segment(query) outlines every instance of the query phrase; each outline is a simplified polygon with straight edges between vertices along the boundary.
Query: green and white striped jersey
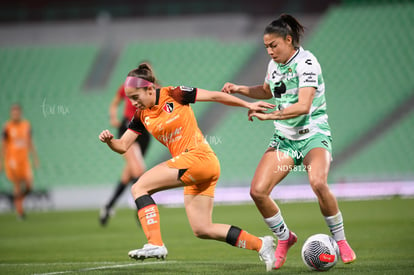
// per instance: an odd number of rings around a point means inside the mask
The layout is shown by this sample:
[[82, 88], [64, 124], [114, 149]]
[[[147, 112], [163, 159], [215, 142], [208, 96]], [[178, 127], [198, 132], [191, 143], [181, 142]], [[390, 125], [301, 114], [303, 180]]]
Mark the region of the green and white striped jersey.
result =
[[324, 82], [320, 65], [316, 58], [311, 52], [307, 51], [306, 52], [301, 46], [286, 64], [279, 64], [271, 60], [269, 63], [265, 82], [268, 83], [275, 99], [277, 108], [281, 110], [297, 102], [298, 98], [299, 89], [303, 87], [315, 87], [316, 91], [310, 111], [308, 114], [285, 120], [275, 120], [274, 123], [277, 133], [291, 140], [302, 140], [308, 138], [318, 132], [330, 136], [330, 128], [328, 122], [328, 116], [326, 111], [325, 88]]

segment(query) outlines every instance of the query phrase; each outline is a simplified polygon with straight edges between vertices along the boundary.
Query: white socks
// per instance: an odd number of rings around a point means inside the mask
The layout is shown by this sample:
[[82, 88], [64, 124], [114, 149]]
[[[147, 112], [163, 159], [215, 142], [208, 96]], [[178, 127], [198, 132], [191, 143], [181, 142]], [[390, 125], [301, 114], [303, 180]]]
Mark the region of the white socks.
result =
[[269, 226], [270, 230], [276, 235], [279, 240], [286, 240], [289, 238], [289, 234], [290, 232], [286, 224], [285, 225], [280, 209], [279, 212], [275, 215], [273, 217], [267, 218], [264, 219], [265, 223]]
[[[279, 212], [272, 217], [264, 219], [265, 223], [269, 226], [270, 230], [276, 235], [279, 240], [288, 240], [290, 231], [284, 221], [280, 209]], [[345, 235], [342, 215], [340, 210], [335, 216], [324, 217], [327, 224], [332, 234], [333, 239], [336, 241], [344, 240], [346, 239]]]
[[324, 217], [326, 222], [335, 241], [346, 240], [345, 235], [343, 221], [342, 215], [340, 211], [336, 214], [337, 215], [326, 217]]

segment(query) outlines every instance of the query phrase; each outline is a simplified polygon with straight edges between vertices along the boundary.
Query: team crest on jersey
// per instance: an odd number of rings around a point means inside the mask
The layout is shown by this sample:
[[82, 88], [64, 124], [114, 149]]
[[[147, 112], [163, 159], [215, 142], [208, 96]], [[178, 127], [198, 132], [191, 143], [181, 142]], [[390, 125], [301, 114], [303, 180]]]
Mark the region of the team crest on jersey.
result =
[[168, 113], [172, 113], [174, 109], [174, 105], [173, 102], [166, 102], [164, 106], [163, 105], [163, 110]]

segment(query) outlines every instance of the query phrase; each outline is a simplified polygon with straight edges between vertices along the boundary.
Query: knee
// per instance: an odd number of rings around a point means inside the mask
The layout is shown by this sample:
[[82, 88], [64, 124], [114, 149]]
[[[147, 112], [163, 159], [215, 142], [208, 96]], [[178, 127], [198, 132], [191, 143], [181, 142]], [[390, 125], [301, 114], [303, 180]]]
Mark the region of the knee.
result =
[[327, 177], [323, 175], [316, 175], [314, 176], [310, 176], [309, 178], [312, 189], [317, 196], [319, 197], [323, 196], [328, 192], [330, 192], [329, 189], [327, 182]]
[[250, 189], [250, 194], [251, 198], [255, 201], [261, 201], [265, 200], [268, 196], [269, 194], [262, 188], [254, 184], [253, 183]]
[[154, 190], [144, 182], [140, 180], [139, 180], [133, 184], [132, 185], [130, 189], [130, 191], [133, 197], [136, 198], [140, 197], [144, 195], [151, 195], [156, 192]]
[[193, 232], [196, 237], [202, 239], [210, 239], [212, 238], [210, 233], [208, 229], [208, 227], [196, 227], [198, 228], [193, 228]]
[[134, 198], [135, 197], [139, 197], [139, 196], [142, 192], [142, 187], [141, 189], [138, 183], [139, 182], [136, 182], [131, 186], [130, 191]]

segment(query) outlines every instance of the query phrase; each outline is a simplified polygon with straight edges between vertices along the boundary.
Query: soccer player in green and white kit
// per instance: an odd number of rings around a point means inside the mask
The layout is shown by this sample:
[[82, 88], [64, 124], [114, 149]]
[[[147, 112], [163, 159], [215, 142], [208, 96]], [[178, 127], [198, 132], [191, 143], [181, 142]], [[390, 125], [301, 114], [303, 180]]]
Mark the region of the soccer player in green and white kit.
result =
[[278, 238], [278, 243], [275, 255], [274, 269], [279, 269], [284, 264], [288, 250], [297, 241], [297, 237], [287, 226], [277, 205], [270, 196], [272, 189], [297, 165], [303, 164], [308, 174], [310, 184], [319, 201], [320, 209], [331, 232], [339, 247], [341, 259], [345, 263], [352, 263], [356, 258], [355, 253], [346, 241], [342, 216], [336, 198], [328, 187], [327, 180], [331, 159], [331, 135], [326, 111], [325, 88], [320, 65], [314, 55], [300, 47], [300, 38], [303, 33], [303, 27], [292, 15], [282, 14], [278, 19], [272, 22], [264, 29], [264, 44], [271, 58], [264, 84], [259, 86], [246, 86], [226, 83], [221, 91], [228, 93], [238, 93], [256, 99], [266, 99], [275, 98], [277, 110], [270, 113], [253, 111], [249, 112], [249, 121], [255, 117], [261, 120], [274, 120], [275, 133], [255, 172], [250, 191], [252, 197], [265, 222]]

